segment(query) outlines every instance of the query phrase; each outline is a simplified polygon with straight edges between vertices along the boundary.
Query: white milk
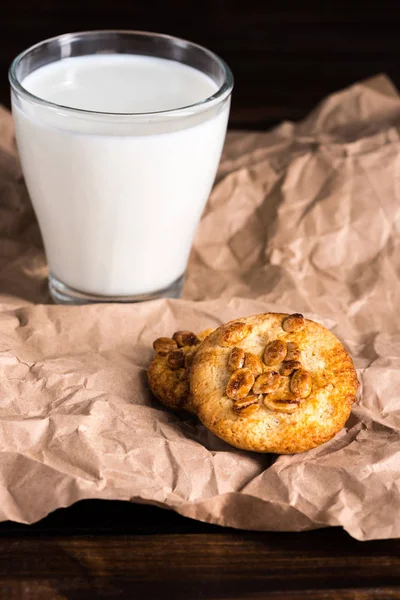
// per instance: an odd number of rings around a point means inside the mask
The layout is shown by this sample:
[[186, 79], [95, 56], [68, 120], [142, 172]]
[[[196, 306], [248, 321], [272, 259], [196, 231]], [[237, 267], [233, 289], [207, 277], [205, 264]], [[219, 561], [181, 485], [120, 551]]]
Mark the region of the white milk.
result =
[[[18, 147], [28, 188], [42, 231], [50, 272], [63, 283], [83, 292], [102, 295], [132, 295], [157, 291], [167, 287], [184, 273], [195, 229], [213, 184], [224, 140], [229, 109], [229, 100], [217, 111], [195, 114], [185, 119], [151, 117], [146, 121], [136, 118], [68, 112], [23, 100], [13, 100], [13, 107]], [[62, 106], [113, 113], [138, 113], [170, 110], [200, 102], [216, 92], [218, 87], [209, 77], [190, 67], [168, 60], [141, 56], [104, 54], [65, 59], [40, 68], [27, 76], [22, 85], [34, 95]]]

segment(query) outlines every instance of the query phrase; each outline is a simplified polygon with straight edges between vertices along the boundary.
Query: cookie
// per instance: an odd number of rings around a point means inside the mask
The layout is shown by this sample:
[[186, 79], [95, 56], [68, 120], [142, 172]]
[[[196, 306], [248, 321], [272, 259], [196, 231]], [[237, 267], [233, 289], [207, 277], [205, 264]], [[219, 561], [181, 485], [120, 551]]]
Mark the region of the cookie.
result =
[[302, 452], [315, 447], [331, 439], [344, 425], [350, 414], [359, 384], [352, 360], [341, 343], [331, 331], [299, 314], [266, 313], [236, 320], [219, 327], [200, 346], [194, 358], [190, 375], [191, 403], [194, 411], [205, 426], [224, 441], [236, 447], [250, 451], [286, 454]]
[[176, 331], [172, 338], [162, 337], [155, 340], [153, 346], [156, 353], [147, 370], [147, 375], [149, 386], [154, 396], [168, 408], [186, 410], [191, 412], [189, 397], [189, 374], [192, 361], [196, 351], [200, 344], [214, 329], [207, 329], [196, 335], [189, 331]]

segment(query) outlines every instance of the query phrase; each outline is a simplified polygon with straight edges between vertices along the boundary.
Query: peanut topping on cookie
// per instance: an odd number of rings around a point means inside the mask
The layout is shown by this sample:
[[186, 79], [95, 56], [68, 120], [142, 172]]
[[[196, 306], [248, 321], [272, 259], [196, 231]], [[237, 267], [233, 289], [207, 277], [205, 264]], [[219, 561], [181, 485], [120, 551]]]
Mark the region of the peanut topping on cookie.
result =
[[176, 372], [177, 378], [181, 381], [185, 379], [186, 379], [187, 375], [185, 368], [180, 368], [176, 370]]
[[245, 351], [242, 349], [238, 347], [234, 347], [231, 352], [228, 361], [228, 368], [232, 371], [234, 371], [243, 367], [245, 358]]
[[304, 328], [305, 324], [305, 320], [303, 315], [298, 313], [290, 315], [283, 320], [282, 327], [287, 333], [294, 333], [300, 331]]
[[170, 338], [166, 337], [160, 337], [153, 342], [153, 347], [156, 352], [160, 354], [165, 356], [166, 355], [172, 350], [177, 348], [177, 344], [176, 341]]
[[290, 389], [293, 394], [301, 399], [306, 398], [310, 395], [312, 388], [312, 380], [311, 376], [309, 372], [303, 369], [297, 369], [293, 374], [290, 381]]
[[274, 371], [266, 371], [257, 378], [253, 386], [253, 392], [256, 394], [266, 394], [274, 392], [277, 390], [280, 384], [281, 378], [278, 372]]
[[254, 354], [250, 352], [246, 352], [245, 355], [244, 361], [244, 365], [243, 366], [250, 369], [255, 377], [259, 376], [263, 371], [263, 366], [259, 358]]
[[287, 354], [285, 358], [286, 361], [296, 361], [300, 360], [301, 356], [301, 351], [299, 347], [296, 343], [292, 342], [288, 342], [287, 345]]
[[287, 413], [291, 413], [295, 412], [299, 404], [299, 399], [271, 399], [266, 395], [264, 398], [264, 404], [269, 410]]
[[253, 397], [257, 399], [253, 402], [241, 404], [240, 405], [237, 401], [233, 406], [233, 410], [238, 414], [242, 416], [249, 416], [253, 414], [259, 410], [260, 406], [259, 402], [257, 398], [258, 397]]
[[174, 370], [183, 367], [185, 363], [185, 356], [184, 352], [180, 349], [175, 349], [177, 350], [172, 350], [168, 355], [167, 359], [167, 363], [170, 368]]
[[200, 343], [200, 341], [196, 335], [192, 332], [188, 331], [178, 331], [173, 334], [173, 338], [177, 343], [179, 347], [188, 346], [192, 346], [196, 345]]
[[195, 352], [194, 351], [190, 351], [186, 353], [185, 358], [185, 363], [184, 361], [185, 368], [188, 372], [189, 371], [193, 362], [195, 356]]
[[147, 374], [150, 388], [156, 398], [169, 408], [174, 409], [181, 408], [190, 412], [194, 412], [188, 401], [190, 397], [189, 391], [190, 385], [189, 380], [191, 373], [193, 361], [202, 341], [212, 333], [214, 329], [206, 329], [196, 335], [190, 331], [176, 331], [173, 337], [160, 337], [153, 342], [155, 354], [149, 365]]
[[228, 382], [226, 389], [226, 393], [228, 397], [235, 400], [239, 398], [243, 398], [248, 395], [254, 383], [254, 376], [250, 370], [246, 368], [240, 368], [235, 371], [231, 376]]
[[239, 323], [235, 322], [228, 326], [221, 336], [220, 341], [221, 346], [233, 346], [242, 340], [248, 335], [250, 334], [253, 328], [250, 324]]
[[254, 395], [250, 394], [245, 397], [236, 399], [233, 404], [233, 408], [235, 411], [239, 411], [248, 406], [259, 403], [262, 399], [262, 395]]
[[281, 362], [285, 359], [287, 352], [287, 348], [285, 342], [281, 340], [275, 340], [268, 343], [264, 351], [263, 360], [266, 365], [269, 366], [275, 365]]
[[280, 374], [283, 376], [288, 376], [292, 374], [295, 370], [299, 369], [303, 366], [302, 365], [299, 361], [295, 360], [289, 360], [283, 362], [281, 367], [280, 370]]

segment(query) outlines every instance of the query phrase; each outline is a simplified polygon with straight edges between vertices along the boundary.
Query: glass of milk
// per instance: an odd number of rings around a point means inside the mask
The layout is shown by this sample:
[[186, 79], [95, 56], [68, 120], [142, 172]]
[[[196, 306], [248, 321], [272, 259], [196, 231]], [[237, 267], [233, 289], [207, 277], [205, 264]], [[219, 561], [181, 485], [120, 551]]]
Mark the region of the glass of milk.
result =
[[64, 35], [41, 42], [19, 55], [10, 66], [12, 105], [18, 149], [27, 186], [39, 222], [49, 266], [49, 288], [56, 303], [75, 304], [79, 303], [146, 300], [161, 297], [179, 297], [194, 233], [214, 181], [226, 133], [233, 79], [229, 67], [214, 53], [193, 43], [165, 35], [130, 31], [90, 31]]

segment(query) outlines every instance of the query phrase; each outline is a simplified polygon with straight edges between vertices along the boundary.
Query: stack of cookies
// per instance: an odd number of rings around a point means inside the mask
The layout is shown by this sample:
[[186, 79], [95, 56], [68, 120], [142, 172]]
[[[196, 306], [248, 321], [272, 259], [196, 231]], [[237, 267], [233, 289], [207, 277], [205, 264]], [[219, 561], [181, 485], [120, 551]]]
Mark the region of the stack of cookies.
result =
[[321, 325], [298, 314], [265, 313], [232, 321], [214, 330], [207, 330], [197, 334], [187, 331], [178, 331], [170, 338], [160, 337], [153, 343], [155, 355], [148, 368], [148, 379], [150, 388], [157, 399], [170, 409], [188, 411], [196, 415], [207, 428], [229, 444], [245, 450], [286, 454], [306, 451], [329, 440], [342, 428], [349, 417], [359, 383], [352, 360], [337, 337]]

